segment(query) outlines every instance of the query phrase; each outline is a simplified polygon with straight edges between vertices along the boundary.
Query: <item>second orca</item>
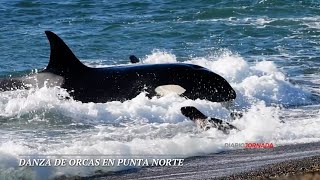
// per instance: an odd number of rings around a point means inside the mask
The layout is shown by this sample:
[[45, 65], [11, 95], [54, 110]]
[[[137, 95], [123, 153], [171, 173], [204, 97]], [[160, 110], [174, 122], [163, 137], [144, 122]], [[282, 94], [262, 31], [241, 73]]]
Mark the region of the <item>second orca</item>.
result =
[[219, 119], [215, 118], [209, 117], [205, 115], [200, 111], [196, 108], [192, 106], [186, 106], [181, 108], [181, 113], [185, 116], [192, 120], [199, 128], [205, 130], [205, 131], [210, 129], [211, 128], [217, 128], [217, 129], [222, 131], [227, 134], [228, 134], [230, 130], [234, 130], [232, 129], [239, 130], [235, 126], [229, 123]]

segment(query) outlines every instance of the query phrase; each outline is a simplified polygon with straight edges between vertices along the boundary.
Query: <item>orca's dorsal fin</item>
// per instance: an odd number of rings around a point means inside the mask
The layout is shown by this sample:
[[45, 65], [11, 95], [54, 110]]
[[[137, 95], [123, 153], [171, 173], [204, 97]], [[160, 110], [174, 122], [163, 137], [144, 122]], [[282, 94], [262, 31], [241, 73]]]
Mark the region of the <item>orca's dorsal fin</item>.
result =
[[77, 72], [84, 72], [82, 71], [88, 68], [88, 67], [81, 63], [79, 60], [73, 53], [70, 49], [64, 42], [62, 39], [52, 32], [50, 31], [45, 31], [45, 33], [49, 41], [50, 45], [50, 51], [51, 49], [49, 63], [45, 70], [59, 75], [72, 74], [73, 74]]
[[131, 55], [129, 56], [130, 62], [134, 64], [135, 63], [139, 63], [140, 62], [139, 58], [135, 57], [137, 56]]

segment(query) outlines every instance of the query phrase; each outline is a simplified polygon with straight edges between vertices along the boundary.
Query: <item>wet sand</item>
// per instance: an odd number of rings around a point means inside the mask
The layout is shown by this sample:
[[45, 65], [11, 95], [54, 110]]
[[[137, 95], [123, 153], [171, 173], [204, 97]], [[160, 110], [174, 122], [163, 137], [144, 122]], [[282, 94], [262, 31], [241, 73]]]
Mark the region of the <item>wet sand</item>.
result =
[[211, 155], [189, 158], [185, 159], [184, 164], [182, 167], [173, 166], [136, 168], [126, 171], [107, 173], [102, 174], [89, 177], [85, 177], [57, 178], [60, 179], [97, 179], [101, 180], [118, 179], [182, 179], [264, 179], [273, 178], [284, 179], [301, 178], [301, 175], [305, 175], [305, 177], [313, 176], [319, 179], [320, 159], [320, 142], [291, 145], [280, 146], [269, 149], [243, 149], [233, 150]]
[[309, 157], [301, 159], [287, 161], [275, 164], [267, 165], [258, 169], [253, 171], [240, 173], [225, 177], [217, 178], [220, 179], [268, 179], [272, 178], [277, 179], [320, 179], [320, 156], [312, 156], [314, 157]]

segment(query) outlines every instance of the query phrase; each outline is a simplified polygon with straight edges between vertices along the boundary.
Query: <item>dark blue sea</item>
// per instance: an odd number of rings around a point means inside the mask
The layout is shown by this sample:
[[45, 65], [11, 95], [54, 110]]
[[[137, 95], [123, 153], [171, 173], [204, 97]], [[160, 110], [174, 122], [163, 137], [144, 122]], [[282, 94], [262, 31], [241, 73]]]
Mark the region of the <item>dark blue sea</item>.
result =
[[[19, 160], [24, 159], [89, 159], [118, 158], [191, 157], [233, 150], [226, 147], [224, 143], [271, 142], [277, 146], [320, 141], [320, 2], [315, 0], [296, 1], [256, 0], [201, 0], [187, 1], [143, 0], [117, 1], [61, 0], [55, 1], [1, 0], [0, 8], [0, 77], [18, 76], [38, 72], [45, 68], [49, 62], [50, 46], [43, 31], [49, 30], [60, 36], [84, 64], [91, 67], [102, 67], [122, 65], [130, 65], [128, 56], [135, 55], [141, 59], [141, 64], [165, 63], [190, 63], [200, 65], [213, 71], [225, 78], [237, 92], [238, 96], [234, 103], [235, 109], [243, 113], [243, 117], [235, 120], [229, 117], [230, 111], [221, 104], [203, 100], [190, 100], [174, 94], [149, 99], [144, 92], [131, 100], [123, 102], [114, 101], [105, 103], [84, 103], [74, 100], [62, 100], [56, 95], [69, 92], [60, 88], [38, 88], [0, 92], [0, 179], [45, 179], [66, 176], [88, 176], [133, 168], [126, 166], [75, 166], [19, 167]], [[233, 131], [227, 135], [215, 129], [202, 131], [180, 113], [181, 106], [195, 106], [207, 115], [225, 120], [237, 126], [241, 131]]]

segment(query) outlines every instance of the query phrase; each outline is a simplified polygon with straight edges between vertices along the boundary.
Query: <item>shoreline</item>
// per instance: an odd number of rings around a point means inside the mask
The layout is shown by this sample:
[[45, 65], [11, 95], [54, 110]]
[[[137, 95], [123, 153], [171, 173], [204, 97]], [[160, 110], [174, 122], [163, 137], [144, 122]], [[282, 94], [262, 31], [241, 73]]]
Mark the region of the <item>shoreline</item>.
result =
[[135, 168], [123, 171], [102, 173], [102, 174], [85, 177], [76, 176], [70, 177], [57, 177], [54, 179], [67, 179], [69, 180], [84, 179], [88, 180], [93, 179], [99, 180], [114, 179], [194, 179], [267, 179], [271, 178], [276, 179], [283, 179], [288, 177], [311, 176], [318, 176], [320, 169], [320, 142], [314, 142], [312, 143], [285, 145], [269, 149], [240, 149], [222, 152], [215, 154], [210, 154], [206, 156], [201, 156], [186, 158], [185, 161], [184, 166], [178, 167], [170, 167], [166, 166], [162, 167], [151, 167]]
[[271, 179], [269, 178], [276, 179], [300, 179], [307, 178], [314, 179], [312, 178], [320, 179], [320, 155], [316, 156], [308, 157], [301, 159], [292, 160], [284, 161], [279, 163], [266, 165], [262, 167], [252, 171], [235, 174], [232, 175], [219, 178], [213, 178], [216, 179]]

